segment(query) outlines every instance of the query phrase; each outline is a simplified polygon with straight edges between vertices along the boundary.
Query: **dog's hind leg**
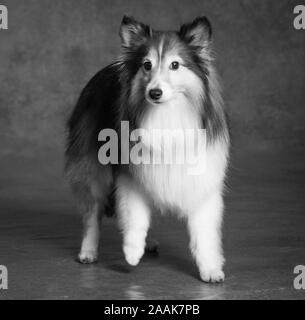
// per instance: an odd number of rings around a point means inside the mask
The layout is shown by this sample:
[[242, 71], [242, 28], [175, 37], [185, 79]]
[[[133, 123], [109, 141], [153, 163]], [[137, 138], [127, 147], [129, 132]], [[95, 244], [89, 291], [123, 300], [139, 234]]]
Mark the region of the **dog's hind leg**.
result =
[[78, 203], [79, 209], [83, 219], [83, 236], [81, 248], [77, 258], [80, 263], [92, 263], [97, 261], [98, 253], [100, 230], [100, 225], [102, 213], [105, 213], [105, 208], [108, 202], [108, 197], [111, 192], [113, 184], [112, 177], [112, 172], [110, 167], [99, 167], [93, 162], [83, 160], [78, 162], [69, 162], [66, 168], [66, 173], [71, 185], [73, 192]]
[[78, 261], [82, 263], [92, 263], [97, 261], [100, 235], [100, 229], [102, 214], [104, 214], [111, 192], [113, 184], [112, 177], [112, 172], [110, 167], [96, 167], [93, 171], [93, 173], [87, 181], [87, 185], [89, 189], [87, 193], [87, 199], [83, 199], [83, 203], [85, 204], [85, 210], [83, 210], [83, 226], [84, 230], [82, 243], [80, 252], [78, 256]]
[[83, 238], [80, 252], [78, 256], [78, 261], [85, 264], [90, 263], [97, 261], [98, 255], [98, 251], [100, 231], [100, 223], [99, 208], [96, 202], [89, 211], [83, 215], [83, 227], [84, 229], [83, 234]]
[[117, 211], [120, 225], [123, 235], [123, 250], [126, 260], [129, 264], [134, 266], [138, 264], [144, 253], [146, 241], [146, 238], [150, 223], [150, 208], [147, 199], [138, 186], [129, 178], [123, 176], [118, 179], [116, 196], [117, 200]]

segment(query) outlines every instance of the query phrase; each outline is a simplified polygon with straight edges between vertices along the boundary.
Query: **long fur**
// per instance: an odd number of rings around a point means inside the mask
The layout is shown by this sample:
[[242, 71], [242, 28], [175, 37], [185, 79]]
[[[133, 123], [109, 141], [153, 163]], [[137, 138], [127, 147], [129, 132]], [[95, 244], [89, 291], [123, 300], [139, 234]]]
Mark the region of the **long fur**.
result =
[[[146, 238], [152, 212], [155, 208], [164, 212], [173, 212], [186, 219], [191, 239], [191, 250], [197, 263], [202, 280], [215, 282], [222, 281], [224, 277], [222, 269], [224, 260], [221, 247], [221, 226], [223, 206], [222, 194], [228, 158], [229, 138], [226, 118], [212, 55], [211, 26], [205, 17], [198, 18], [189, 24], [183, 25], [178, 32], [171, 31], [167, 32], [154, 31], [150, 27], [124, 16], [121, 27], [122, 54], [118, 61], [98, 72], [89, 82], [82, 92], [75, 108], [68, 122], [68, 135], [66, 153], [66, 173], [78, 202], [84, 221], [84, 236], [79, 258], [80, 262], [91, 263], [97, 259], [99, 232], [99, 218], [101, 213], [109, 215], [116, 213], [123, 233], [123, 250], [128, 263], [136, 265], [144, 253]], [[128, 121], [131, 130], [141, 128], [152, 130], [156, 128], [174, 129], [179, 128], [206, 129], [207, 137], [207, 146], [201, 150], [206, 159], [206, 169], [203, 174], [193, 176], [187, 174], [186, 166], [162, 164], [115, 164], [101, 165], [98, 161], [98, 152], [101, 145], [97, 138], [100, 131], [107, 128], [120, 132], [120, 121]], [[167, 94], [169, 100], [159, 105], [148, 102], [147, 91], [155, 86], [162, 86], [164, 98]], [[177, 57], [183, 65], [180, 72], [165, 70], [166, 62]], [[144, 59], [150, 59], [159, 71], [144, 73], [143, 68]], [[156, 152], [160, 145], [147, 143], [146, 147], [152, 152]]]

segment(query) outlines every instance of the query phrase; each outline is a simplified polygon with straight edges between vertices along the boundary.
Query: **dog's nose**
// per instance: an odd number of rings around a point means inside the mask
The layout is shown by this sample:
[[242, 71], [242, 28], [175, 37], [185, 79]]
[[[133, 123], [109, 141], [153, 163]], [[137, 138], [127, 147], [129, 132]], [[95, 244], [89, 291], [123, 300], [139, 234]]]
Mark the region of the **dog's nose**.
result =
[[162, 94], [163, 93], [161, 89], [157, 88], [158, 89], [152, 89], [149, 91], [149, 95], [152, 100], [159, 100], [161, 98]]

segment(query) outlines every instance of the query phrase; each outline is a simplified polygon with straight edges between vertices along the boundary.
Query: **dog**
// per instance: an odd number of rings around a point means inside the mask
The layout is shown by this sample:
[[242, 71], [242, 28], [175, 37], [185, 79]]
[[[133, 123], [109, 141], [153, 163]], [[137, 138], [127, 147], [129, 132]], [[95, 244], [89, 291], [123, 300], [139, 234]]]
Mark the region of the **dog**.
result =
[[[116, 213], [123, 236], [123, 250], [126, 261], [133, 266], [138, 264], [146, 249], [154, 249], [154, 243], [148, 243], [147, 236], [152, 214], [157, 211], [174, 213], [186, 220], [190, 238], [190, 248], [198, 268], [201, 279], [206, 282], [220, 282], [224, 281], [221, 229], [224, 206], [223, 201], [230, 143], [227, 119], [214, 65], [211, 24], [206, 17], [198, 17], [193, 22], [182, 25], [179, 31], [157, 31], [131, 17], [124, 16], [120, 28], [120, 34], [122, 49], [121, 55], [117, 60], [100, 71], [92, 78], [83, 90], [67, 124], [68, 130], [65, 171], [83, 218], [84, 233], [78, 260], [82, 263], [92, 263], [97, 261], [100, 229], [100, 219], [103, 214], [109, 215]], [[199, 152], [205, 157], [205, 172], [195, 175], [188, 175], [185, 165], [117, 163], [101, 164], [98, 156], [102, 143], [98, 138], [101, 130], [107, 129], [119, 133], [122, 121], [127, 122], [131, 130], [143, 129], [149, 132], [154, 129], [203, 129], [206, 134], [206, 143]], [[145, 144], [150, 153], [156, 153], [160, 145], [148, 139]], [[119, 155], [126, 148], [119, 137], [118, 141]], [[126, 147], [128, 152], [132, 143]]]

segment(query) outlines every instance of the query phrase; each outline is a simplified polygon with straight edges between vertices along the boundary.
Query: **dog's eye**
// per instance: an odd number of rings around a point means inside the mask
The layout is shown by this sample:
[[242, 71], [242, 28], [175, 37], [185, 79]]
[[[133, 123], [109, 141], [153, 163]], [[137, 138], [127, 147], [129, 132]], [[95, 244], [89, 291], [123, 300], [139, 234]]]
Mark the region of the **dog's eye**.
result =
[[152, 68], [152, 63], [150, 61], [146, 61], [143, 63], [143, 67], [145, 71], [150, 71]]
[[170, 68], [172, 70], [177, 70], [178, 69], [180, 65], [179, 66], [179, 62], [175, 61], [171, 63]]

